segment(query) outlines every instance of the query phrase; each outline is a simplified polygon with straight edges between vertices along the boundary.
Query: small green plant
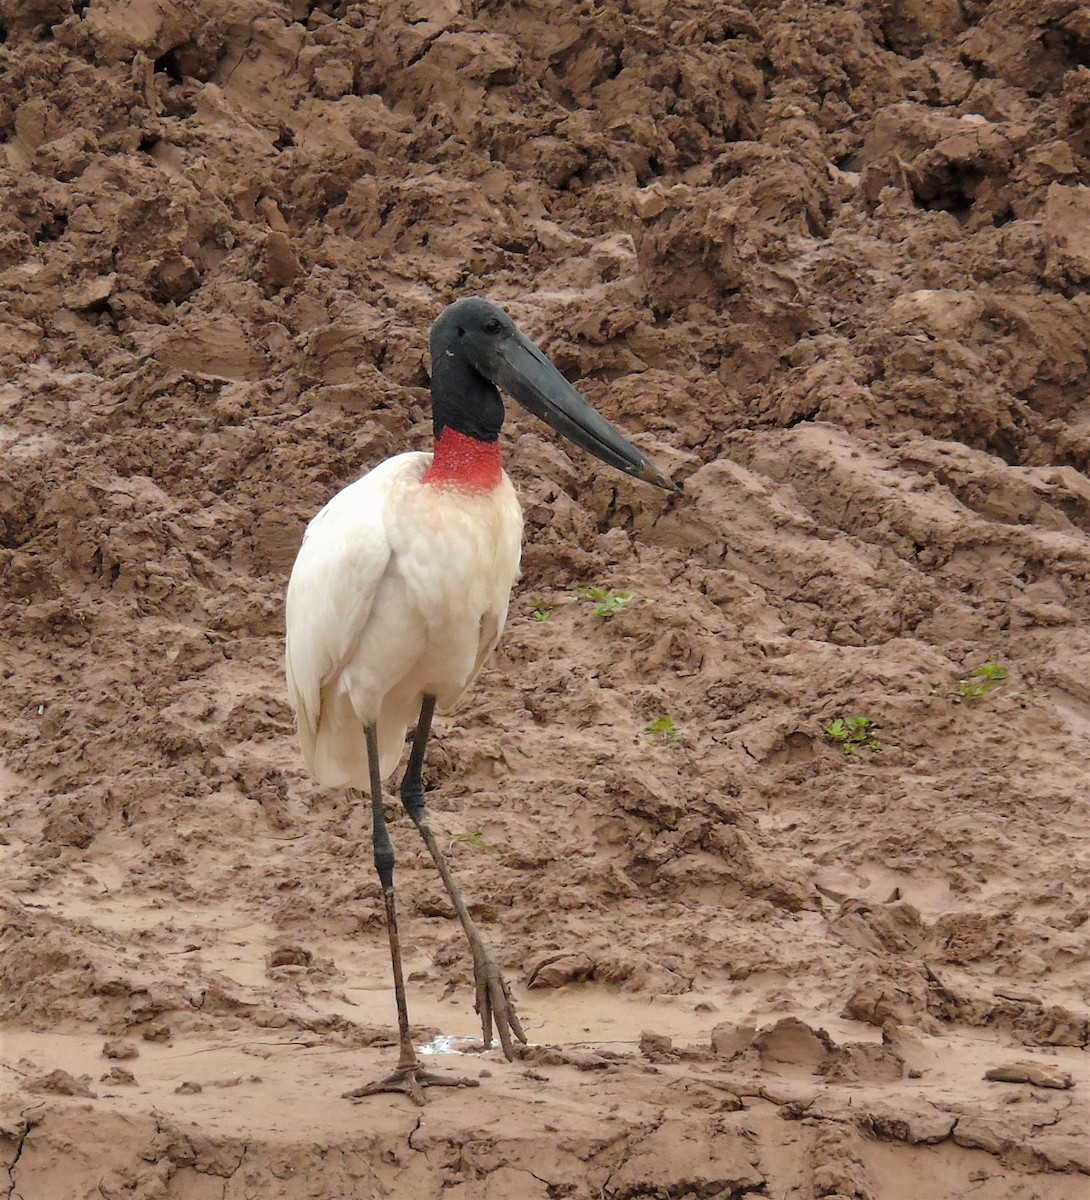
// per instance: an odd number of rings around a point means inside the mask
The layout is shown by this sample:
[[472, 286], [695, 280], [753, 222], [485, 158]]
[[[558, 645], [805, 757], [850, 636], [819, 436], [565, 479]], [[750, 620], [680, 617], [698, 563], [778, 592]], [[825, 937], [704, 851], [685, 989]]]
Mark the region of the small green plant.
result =
[[536, 602], [531, 605], [530, 612], [531, 619], [538, 622], [543, 622], [549, 619], [553, 611], [555, 606], [542, 602]]
[[598, 587], [577, 588], [577, 594], [593, 603], [593, 616], [603, 620], [609, 620], [622, 608], [634, 598], [633, 593]]
[[464, 844], [472, 846], [476, 849], [493, 853], [500, 853], [500, 848], [493, 844], [485, 842], [482, 835], [479, 831], [466, 831], [452, 834], [450, 838], [449, 847], [452, 851], [455, 845]]
[[670, 715], [665, 714], [646, 724], [644, 731], [645, 735], [652, 741], [677, 741], [680, 733]]
[[973, 669], [967, 677], [959, 681], [956, 698], [960, 700], [976, 700], [987, 694], [994, 686], [1008, 678], [1007, 670], [995, 662], [988, 662]]
[[845, 754], [854, 754], [861, 749], [877, 750], [881, 748], [881, 743], [874, 738], [872, 732], [876, 725], [873, 719], [865, 716], [846, 717], [838, 717], [828, 724], [822, 726], [822, 732], [827, 739], [840, 745]]

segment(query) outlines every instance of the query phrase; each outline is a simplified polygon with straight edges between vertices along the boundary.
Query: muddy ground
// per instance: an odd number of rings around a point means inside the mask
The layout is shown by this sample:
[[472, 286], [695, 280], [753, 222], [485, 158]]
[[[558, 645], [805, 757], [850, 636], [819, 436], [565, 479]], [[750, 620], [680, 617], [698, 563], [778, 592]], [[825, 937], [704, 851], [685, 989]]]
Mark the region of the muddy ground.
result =
[[[1077, 1200], [1090, 1195], [1090, 859], [1087, 846], [1090, 736], [1090, 14], [1071, 0], [719, 3], [402, 0], [0, 0], [0, 472], [3, 1154], [11, 1200], [289, 1197], [670, 1198]], [[446, 301], [475, 292], [503, 302], [595, 403], [686, 483], [676, 499], [604, 469], [513, 412], [505, 456], [528, 515], [524, 570], [502, 646], [459, 711], [439, 723], [428, 766], [432, 813], [485, 935], [512, 981], [531, 1044], [513, 1063], [475, 1052], [470, 964], [444, 892], [409, 822], [391, 805], [417, 1040], [480, 1088], [352, 1103], [340, 1095], [393, 1064], [395, 1013], [366, 813], [308, 779], [281, 684], [283, 586], [305, 523], [335, 490], [396, 449], [429, 447], [427, 327]], [[821, 732], [836, 719], [869, 718], [852, 753]], [[632, 594], [610, 617], [579, 592], [594, 587]]]

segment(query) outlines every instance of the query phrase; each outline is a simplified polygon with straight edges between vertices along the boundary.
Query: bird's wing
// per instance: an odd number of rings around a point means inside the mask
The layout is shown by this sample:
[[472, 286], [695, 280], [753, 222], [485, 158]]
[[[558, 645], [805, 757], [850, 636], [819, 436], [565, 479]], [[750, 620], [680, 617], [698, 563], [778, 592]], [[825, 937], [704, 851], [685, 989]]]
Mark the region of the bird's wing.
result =
[[484, 664], [498, 643], [506, 620], [508, 605], [504, 605], [502, 611], [488, 611], [482, 616], [480, 624], [479, 643], [478, 653], [472, 673], [467, 683], [467, 687], [475, 680]]
[[286, 670], [289, 699], [295, 713], [305, 749], [314, 742], [321, 714], [321, 688], [340, 672], [352, 654], [371, 613], [378, 586], [389, 565], [392, 553], [384, 521], [382, 476], [389, 473], [378, 468], [339, 493], [311, 520], [291, 574], [286, 601]]

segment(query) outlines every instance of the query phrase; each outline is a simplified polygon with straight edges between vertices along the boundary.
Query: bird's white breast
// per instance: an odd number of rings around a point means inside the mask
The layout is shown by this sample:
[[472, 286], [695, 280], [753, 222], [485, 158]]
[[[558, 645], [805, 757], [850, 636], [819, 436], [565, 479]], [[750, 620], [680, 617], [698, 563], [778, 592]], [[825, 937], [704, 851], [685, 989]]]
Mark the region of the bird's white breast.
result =
[[511, 482], [504, 476], [500, 485], [486, 493], [426, 485], [406, 487], [401, 502], [390, 507], [387, 523], [396, 569], [404, 583], [408, 600], [423, 618], [431, 636], [476, 624], [486, 612], [506, 609], [510, 590], [518, 575], [521, 548], [522, 516]]

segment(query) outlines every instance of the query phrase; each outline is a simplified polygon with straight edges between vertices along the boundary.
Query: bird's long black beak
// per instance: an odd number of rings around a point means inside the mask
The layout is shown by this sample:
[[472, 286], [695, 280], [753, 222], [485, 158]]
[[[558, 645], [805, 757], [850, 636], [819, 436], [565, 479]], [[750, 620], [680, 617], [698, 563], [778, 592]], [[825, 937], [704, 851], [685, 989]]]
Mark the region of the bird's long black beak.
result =
[[615, 468], [671, 492], [681, 492], [680, 486], [662, 474], [642, 452], [624, 437], [567, 381], [536, 344], [516, 329], [502, 339], [490, 363], [492, 380], [528, 410], [545, 421], [563, 436]]

